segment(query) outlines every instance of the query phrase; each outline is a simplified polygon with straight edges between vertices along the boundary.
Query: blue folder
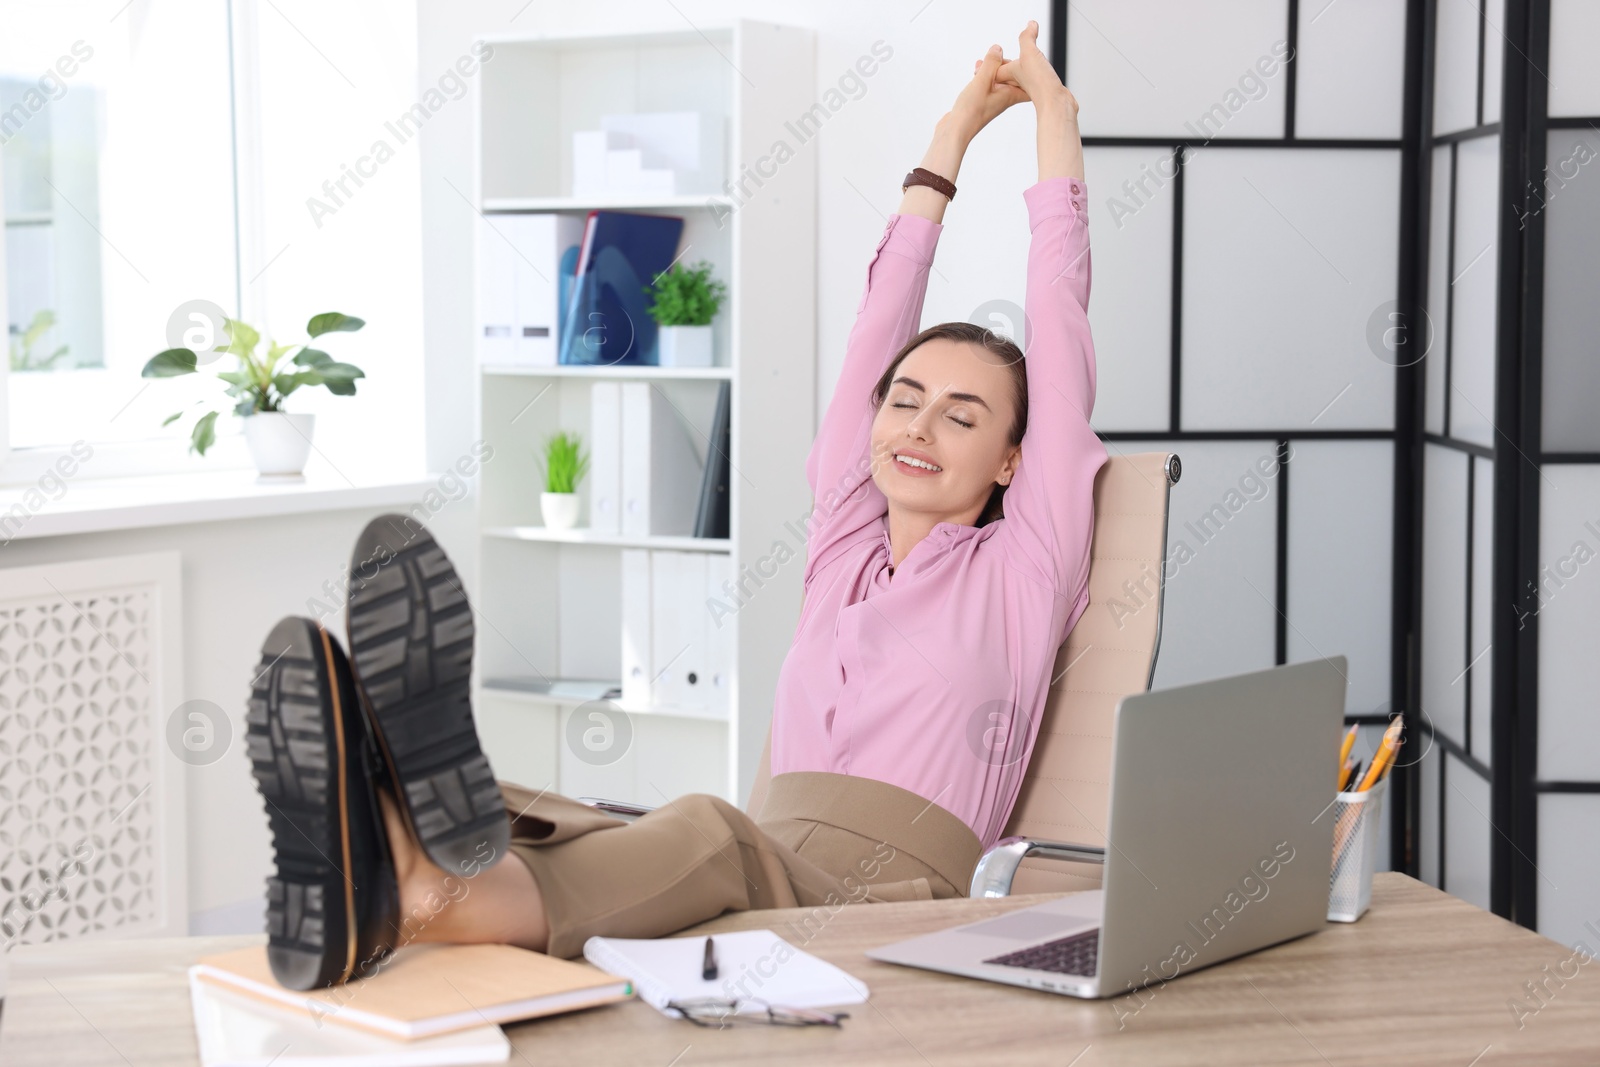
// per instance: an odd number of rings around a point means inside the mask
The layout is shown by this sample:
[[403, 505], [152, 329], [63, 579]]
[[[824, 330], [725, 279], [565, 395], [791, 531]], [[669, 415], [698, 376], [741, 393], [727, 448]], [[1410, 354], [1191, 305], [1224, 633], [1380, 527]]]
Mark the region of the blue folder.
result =
[[684, 226], [682, 217], [610, 211], [591, 211], [585, 229], [591, 252], [574, 278], [562, 332], [560, 363], [566, 365], [654, 365], [658, 363], [657, 326], [647, 309], [652, 301], [645, 288], [674, 261]]

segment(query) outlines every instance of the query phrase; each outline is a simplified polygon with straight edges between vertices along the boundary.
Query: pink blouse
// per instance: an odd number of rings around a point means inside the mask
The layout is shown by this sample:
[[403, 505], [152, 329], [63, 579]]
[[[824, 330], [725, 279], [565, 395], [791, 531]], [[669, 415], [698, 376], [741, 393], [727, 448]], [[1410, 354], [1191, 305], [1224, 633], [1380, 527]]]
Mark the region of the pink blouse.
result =
[[1058, 649], [1087, 605], [1094, 479], [1108, 452], [1090, 426], [1096, 375], [1087, 308], [1091, 280], [1085, 182], [1068, 176], [1041, 180], [1023, 192], [1031, 233], [1027, 271], [1025, 344], [1030, 413], [1017, 470], [1004, 496], [1004, 517], [983, 527], [941, 522], [909, 552], [892, 576], [886, 498], [870, 477], [871, 388], [899, 349], [919, 328], [929, 269], [943, 225], [917, 215], [892, 214], [872, 258], [839, 382], [807, 459], [806, 473], [815, 498], [804, 578], [805, 598], [794, 639], [779, 676], [773, 711], [771, 772], [824, 771], [872, 778], [902, 787], [938, 804], [970, 825], [986, 849], [1002, 836], [1032, 749]]

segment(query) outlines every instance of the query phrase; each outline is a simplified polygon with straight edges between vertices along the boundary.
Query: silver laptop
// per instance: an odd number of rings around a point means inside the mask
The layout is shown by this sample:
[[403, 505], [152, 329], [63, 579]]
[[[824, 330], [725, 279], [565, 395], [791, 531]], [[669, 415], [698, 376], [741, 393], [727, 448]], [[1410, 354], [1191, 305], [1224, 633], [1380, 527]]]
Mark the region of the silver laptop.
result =
[[1337, 752], [1344, 710], [1346, 659], [1341, 655], [1123, 697], [1115, 710], [1106, 857], [1101, 888], [866, 951], [873, 959], [1088, 998], [1111, 997], [1315, 931], [1324, 926], [1328, 908]]

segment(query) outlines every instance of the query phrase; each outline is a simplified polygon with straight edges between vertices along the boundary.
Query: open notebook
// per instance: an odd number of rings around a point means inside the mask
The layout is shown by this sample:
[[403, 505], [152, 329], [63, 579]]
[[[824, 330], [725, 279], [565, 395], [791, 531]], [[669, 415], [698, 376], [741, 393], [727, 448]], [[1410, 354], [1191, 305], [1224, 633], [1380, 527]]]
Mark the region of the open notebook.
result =
[[768, 929], [713, 934], [719, 974], [715, 980], [701, 978], [705, 935], [648, 939], [629, 939], [592, 936], [584, 943], [584, 957], [602, 970], [634, 981], [639, 997], [669, 1016], [680, 1014], [665, 1007], [668, 1001], [701, 998], [755, 998], [776, 1006], [818, 1008], [866, 1002], [868, 995], [867, 985], [839, 968], [790, 944]]
[[578, 1009], [624, 999], [633, 993], [628, 983], [581, 962], [561, 959], [507, 945], [414, 944], [398, 950], [372, 974], [332, 988], [300, 992], [283, 988], [272, 976], [264, 944], [202, 958], [189, 971], [194, 976], [300, 1012], [320, 1026], [333, 1023], [406, 1040]]

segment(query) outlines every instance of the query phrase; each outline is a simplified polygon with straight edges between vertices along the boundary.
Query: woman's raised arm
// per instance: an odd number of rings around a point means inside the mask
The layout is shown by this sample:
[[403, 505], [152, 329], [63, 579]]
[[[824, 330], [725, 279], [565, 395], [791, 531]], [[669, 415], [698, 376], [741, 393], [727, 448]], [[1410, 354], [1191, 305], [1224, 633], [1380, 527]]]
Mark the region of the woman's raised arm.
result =
[[[846, 348], [843, 368], [804, 467], [814, 498], [806, 568], [806, 577], [887, 511], [887, 501], [872, 481], [870, 427], [875, 414], [870, 397], [872, 388], [898, 349], [919, 330], [928, 277], [948, 200], [926, 186], [911, 186], [904, 192], [899, 211], [889, 218], [868, 266], [866, 282]], [[998, 45], [978, 63], [971, 82], [961, 91], [953, 108], [940, 119], [920, 166], [955, 182], [966, 149], [978, 132], [994, 117], [1026, 96], [1017, 86], [996, 81], [1003, 59]]]
[[[941, 232], [946, 199], [927, 186], [911, 186], [903, 195], [900, 211], [889, 217], [869, 263], [856, 319], [847, 341], [843, 367], [807, 459], [806, 472], [820, 511], [832, 510], [820, 495], [830, 489], [843, 490], [871, 474], [864, 466], [873, 411], [868, 394], [890, 359], [919, 327], [929, 270]], [[969, 139], [947, 116], [941, 119], [921, 165], [954, 181]]]
[[[1090, 243], [1082, 148], [1077, 125], [1077, 103], [1036, 47], [1037, 23], [1022, 34], [1020, 58], [1001, 72], [1001, 77], [1016, 77], [1034, 100], [1038, 127], [1039, 181], [1023, 192], [1031, 232], [1025, 304], [1025, 363], [1029, 393], [1029, 423], [1021, 447], [1021, 460], [1004, 497], [1005, 535], [1018, 566], [1074, 605], [1085, 600], [1093, 524], [1093, 486], [1108, 451], [1088, 423], [1095, 399], [1096, 361], [1087, 314], [1091, 277]], [[1083, 609], [1076, 605], [1065, 619], [1069, 628]]]

